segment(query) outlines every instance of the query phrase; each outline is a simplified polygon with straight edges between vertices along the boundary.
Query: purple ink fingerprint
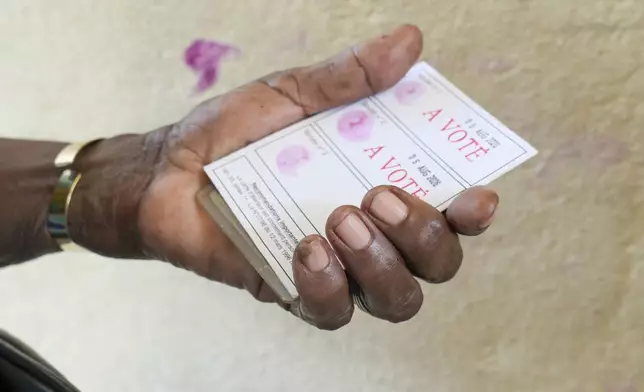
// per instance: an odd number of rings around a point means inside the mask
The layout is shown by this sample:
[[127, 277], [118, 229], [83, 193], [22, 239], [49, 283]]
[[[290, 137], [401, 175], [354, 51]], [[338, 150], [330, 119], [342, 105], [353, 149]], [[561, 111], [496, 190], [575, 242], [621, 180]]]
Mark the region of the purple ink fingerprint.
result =
[[237, 55], [241, 53], [237, 47], [227, 44], [221, 42], [198, 39], [193, 42], [185, 51], [184, 56], [184, 60], [187, 66], [197, 73], [198, 77], [197, 84], [195, 88], [196, 92], [202, 92], [206, 90], [216, 83], [219, 72], [220, 62], [224, 58]]
[[394, 89], [394, 93], [397, 100], [400, 104], [405, 105], [411, 105], [420, 97], [426, 92], [426, 88], [421, 82], [415, 81], [403, 81], [398, 84]]
[[280, 172], [289, 175], [297, 176], [297, 171], [311, 159], [309, 151], [303, 145], [293, 145], [285, 148], [278, 153], [276, 159], [276, 164]]
[[339, 119], [337, 125], [338, 130], [341, 136], [350, 141], [356, 142], [368, 140], [371, 135], [375, 120], [373, 115], [367, 111], [358, 109], [356, 110], [351, 110], [343, 114]]

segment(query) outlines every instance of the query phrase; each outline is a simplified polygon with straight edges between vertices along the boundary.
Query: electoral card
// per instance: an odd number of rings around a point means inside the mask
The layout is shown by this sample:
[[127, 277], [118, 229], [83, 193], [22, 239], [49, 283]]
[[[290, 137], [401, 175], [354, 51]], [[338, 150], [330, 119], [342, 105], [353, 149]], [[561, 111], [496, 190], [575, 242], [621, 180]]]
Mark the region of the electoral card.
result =
[[298, 297], [292, 277], [291, 260], [297, 243], [305, 236], [316, 233], [324, 236], [327, 216], [338, 206], [348, 204], [359, 205], [366, 192], [377, 185], [394, 185], [441, 210], [445, 209], [455, 197], [469, 187], [486, 184], [534, 156], [538, 151], [488, 113], [443, 77], [427, 63], [418, 63], [391, 89], [349, 105], [322, 113], [292, 125], [206, 166], [205, 170], [226, 205], [227, 212], [213, 217], [239, 234], [239, 244], [246, 243], [255, 255], [253, 265], [267, 265], [279, 283], [269, 283], [274, 290], [288, 293], [291, 299]]

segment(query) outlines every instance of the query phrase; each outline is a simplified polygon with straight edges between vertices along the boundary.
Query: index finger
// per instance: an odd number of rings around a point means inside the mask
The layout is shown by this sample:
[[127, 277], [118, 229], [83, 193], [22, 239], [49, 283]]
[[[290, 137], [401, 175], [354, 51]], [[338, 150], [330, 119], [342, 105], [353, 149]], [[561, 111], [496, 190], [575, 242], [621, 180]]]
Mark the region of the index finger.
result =
[[[389, 34], [380, 36], [339, 54], [331, 59], [315, 65], [278, 72], [264, 77], [221, 96], [202, 103], [177, 125], [179, 129], [204, 131], [196, 133], [197, 137], [184, 137], [181, 142], [206, 163], [227, 154], [320, 111], [347, 104], [391, 87], [405, 75], [418, 59], [423, 45], [422, 33], [415, 26], [403, 25], [395, 29]], [[222, 137], [221, 130], [237, 130], [227, 133]]]
[[[209, 125], [203, 130], [213, 139], [210, 143], [198, 138], [192, 143], [188, 140], [182, 140], [190, 149], [207, 162], [251, 143], [317, 112], [350, 103], [391, 87], [402, 78], [417, 60], [422, 50], [422, 34], [416, 26], [404, 25], [393, 30], [390, 34], [381, 36], [339, 54], [331, 59], [315, 65], [287, 70], [272, 74], [202, 104], [178, 125], [182, 127], [202, 129], [204, 123]], [[208, 132], [216, 129], [234, 129], [240, 131], [227, 133], [223, 139], [218, 132]]]

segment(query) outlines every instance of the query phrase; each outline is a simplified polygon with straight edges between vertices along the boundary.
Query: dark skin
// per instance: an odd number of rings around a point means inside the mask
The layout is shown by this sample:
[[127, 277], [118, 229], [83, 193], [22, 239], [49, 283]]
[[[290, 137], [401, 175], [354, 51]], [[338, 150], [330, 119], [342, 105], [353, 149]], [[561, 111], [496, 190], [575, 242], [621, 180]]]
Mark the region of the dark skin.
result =
[[[212, 280], [248, 290], [255, 298], [267, 302], [278, 302], [277, 298], [242, 255], [198, 204], [194, 196], [208, 181], [201, 168], [208, 163], [286, 126], [318, 112], [352, 102], [393, 86], [417, 60], [422, 48], [422, 34], [413, 26], [401, 26], [392, 32], [346, 51], [323, 63], [272, 74], [203, 103], [178, 123], [144, 134], [124, 135], [108, 139], [89, 148], [77, 159], [77, 168], [84, 174], [73, 196], [69, 216], [70, 235], [77, 243], [94, 252], [113, 258], [146, 258], [164, 260]], [[473, 188], [460, 195], [444, 214], [396, 187], [379, 186], [368, 192], [360, 206], [340, 206], [327, 218], [326, 238], [310, 235], [301, 241], [293, 257], [293, 271], [300, 298], [293, 304], [280, 304], [307, 322], [322, 329], [336, 329], [348, 323], [354, 311], [354, 292], [372, 316], [393, 322], [407, 321], [419, 311], [424, 299], [418, 280], [439, 283], [451, 279], [459, 269], [463, 257], [458, 235], [478, 235], [485, 231], [491, 222], [498, 203], [497, 193], [486, 188]], [[2, 139], [0, 143], [0, 178], [6, 188], [0, 195], [0, 265], [14, 264], [60, 250], [47, 233], [45, 223], [48, 204], [59, 172], [51, 163], [64, 144]], [[399, 207], [394, 215], [383, 215], [381, 199]]]

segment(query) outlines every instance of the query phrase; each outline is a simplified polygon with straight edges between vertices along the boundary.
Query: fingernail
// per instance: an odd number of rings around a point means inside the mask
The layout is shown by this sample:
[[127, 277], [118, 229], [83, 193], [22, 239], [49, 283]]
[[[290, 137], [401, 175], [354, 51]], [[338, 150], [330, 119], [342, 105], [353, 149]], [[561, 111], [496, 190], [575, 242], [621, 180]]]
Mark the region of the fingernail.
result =
[[336, 234], [353, 250], [359, 250], [365, 248], [371, 241], [371, 233], [367, 227], [359, 217], [355, 213], [351, 213], [344, 218], [343, 220], [335, 229]]
[[319, 240], [314, 240], [312, 241], [301, 245], [300, 250], [300, 258], [305, 267], [312, 272], [318, 272], [324, 270], [329, 265], [330, 259], [328, 254], [324, 247]]
[[489, 217], [485, 220], [481, 222], [479, 226], [481, 229], [486, 228], [491, 225], [495, 218], [495, 212], [498, 205], [493, 203], [490, 207]]
[[390, 225], [396, 225], [402, 222], [407, 217], [408, 211], [408, 207], [399, 198], [389, 191], [384, 191], [377, 194], [372, 201], [370, 208], [370, 211], [379, 219]]

